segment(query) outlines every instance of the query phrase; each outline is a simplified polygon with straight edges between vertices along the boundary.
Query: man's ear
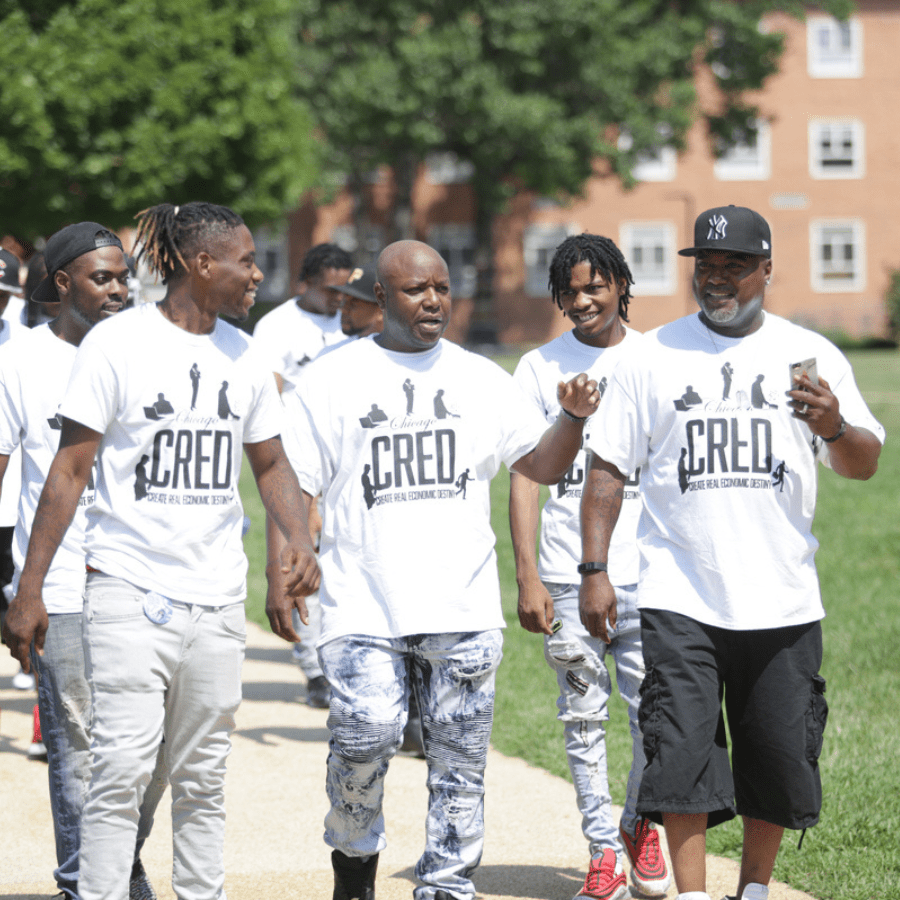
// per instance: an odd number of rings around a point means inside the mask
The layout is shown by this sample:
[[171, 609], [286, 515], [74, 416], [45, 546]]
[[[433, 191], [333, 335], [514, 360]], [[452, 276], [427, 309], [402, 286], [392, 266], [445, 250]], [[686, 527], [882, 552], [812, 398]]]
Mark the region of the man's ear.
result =
[[386, 294], [384, 288], [380, 282], [376, 282], [374, 285], [374, 291], [378, 306], [383, 312], [385, 308]]
[[191, 268], [195, 270], [199, 276], [205, 280], [209, 280], [211, 276], [215, 261], [213, 257], [205, 250], [201, 250], [197, 254], [191, 264]]
[[54, 275], [54, 283], [57, 289], [57, 293], [61, 297], [69, 292], [72, 280], [69, 274], [62, 269], [59, 269]]

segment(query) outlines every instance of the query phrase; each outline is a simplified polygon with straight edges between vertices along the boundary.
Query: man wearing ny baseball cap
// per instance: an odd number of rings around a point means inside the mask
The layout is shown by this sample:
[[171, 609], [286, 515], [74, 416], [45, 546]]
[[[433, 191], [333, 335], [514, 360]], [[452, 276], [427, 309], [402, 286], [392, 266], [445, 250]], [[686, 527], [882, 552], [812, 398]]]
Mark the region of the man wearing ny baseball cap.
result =
[[[586, 443], [593, 454], [583, 496], [582, 530], [584, 562], [606, 563], [609, 540], [621, 505], [625, 475], [640, 467], [644, 510], [637, 533], [642, 559], [638, 596], [646, 671], [639, 714], [647, 760], [637, 803], [638, 813], [665, 825], [680, 900], [706, 900], [705, 830], [740, 814], [744, 823], [744, 845], [737, 891], [739, 900], [764, 900], [784, 829], [804, 829], [818, 822], [822, 791], [817, 764], [827, 715], [820, 621], [824, 615], [814, 561], [817, 544], [811, 532], [816, 496], [817, 460], [847, 478], [867, 479], [875, 473], [885, 431], [866, 407], [845, 356], [825, 338], [764, 310], [766, 294], [773, 272], [771, 230], [761, 214], [741, 206], [709, 208], [696, 219], [693, 245], [679, 252], [694, 259], [693, 291], [700, 311], [648, 333], [637, 352], [622, 360], [613, 375]], [[606, 641], [616, 621], [615, 594], [604, 571], [583, 576], [580, 598], [581, 616], [590, 633]], [[729, 760], [721, 703], [723, 694], [732, 748]], [[793, 363], [813, 373], [795, 378]]]
[[[60, 441], [62, 423], [58, 413], [80, 344], [94, 325], [120, 312], [128, 297], [128, 269], [119, 237], [97, 222], [83, 222], [67, 226], [50, 237], [44, 250], [48, 274], [33, 291], [33, 300], [58, 303], [59, 313], [52, 321], [22, 333], [0, 357], [0, 475], [4, 495], [13, 488], [10, 482], [16, 449], [22, 447], [24, 479], [13, 550], [15, 564], [14, 591], [18, 590], [38, 501]], [[85, 567], [84, 543], [88, 512], [96, 497], [91, 477], [53, 561], [36, 604], [30, 605], [18, 595], [12, 602], [2, 635], [12, 651], [39, 674], [38, 690], [43, 739], [47, 749], [51, 801], [58, 867], [53, 874], [63, 897], [79, 897], [83, 808], [90, 784], [92, 701], [82, 638]], [[152, 897], [152, 889], [139, 858], [139, 849], [149, 832], [155, 810], [167, 782], [161, 765], [151, 778], [141, 805], [137, 844], [129, 887], [131, 897]]]

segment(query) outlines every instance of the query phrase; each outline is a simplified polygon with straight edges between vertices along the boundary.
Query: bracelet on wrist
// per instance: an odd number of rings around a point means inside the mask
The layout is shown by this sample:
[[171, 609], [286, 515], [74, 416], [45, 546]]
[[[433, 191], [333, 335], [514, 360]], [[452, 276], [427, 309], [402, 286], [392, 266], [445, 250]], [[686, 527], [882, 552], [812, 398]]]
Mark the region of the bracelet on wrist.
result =
[[848, 426], [846, 421], [842, 415], [841, 418], [840, 425], [836, 434], [829, 438], [823, 437], [823, 441], [828, 444], [832, 444], [842, 437], [846, 432]]
[[574, 422], [579, 423], [583, 423], [590, 417], [580, 417], [573, 414], [561, 406], [561, 413], [569, 419]]
[[577, 566], [577, 570], [578, 574], [583, 576], [598, 572], [607, 572], [607, 564], [600, 562], [583, 562]]

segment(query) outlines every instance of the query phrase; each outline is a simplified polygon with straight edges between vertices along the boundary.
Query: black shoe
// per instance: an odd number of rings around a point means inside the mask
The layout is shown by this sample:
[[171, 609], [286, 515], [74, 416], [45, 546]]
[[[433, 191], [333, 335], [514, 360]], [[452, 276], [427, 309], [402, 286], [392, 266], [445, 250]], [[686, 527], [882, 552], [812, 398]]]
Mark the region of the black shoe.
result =
[[364, 860], [358, 857], [349, 857], [337, 850], [332, 850], [332, 862], [335, 883], [333, 900], [374, 900], [375, 896], [374, 884], [378, 862], [378, 854], [373, 855]]
[[328, 709], [330, 705], [331, 692], [329, 683], [324, 675], [321, 675], [308, 680], [306, 687], [307, 693], [306, 704], [313, 708], [324, 709]]

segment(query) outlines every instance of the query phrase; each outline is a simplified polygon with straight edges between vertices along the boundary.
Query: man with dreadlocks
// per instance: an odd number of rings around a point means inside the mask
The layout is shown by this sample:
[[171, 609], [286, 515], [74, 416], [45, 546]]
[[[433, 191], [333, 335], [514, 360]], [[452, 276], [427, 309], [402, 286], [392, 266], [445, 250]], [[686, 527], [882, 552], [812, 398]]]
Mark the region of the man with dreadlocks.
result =
[[[50, 562], [80, 499], [96, 456], [96, 495], [84, 541], [88, 575], [84, 603], [84, 645], [93, 706], [91, 783], [83, 815], [79, 894], [82, 900], [118, 900], [127, 895], [140, 804], [163, 736], [172, 794], [174, 891], [179, 900], [216, 900], [223, 897], [224, 778], [235, 714], [240, 702], [245, 633], [246, 560], [241, 544], [242, 511], [237, 488], [242, 455], [246, 451], [266, 509], [287, 541], [279, 562], [286, 592], [308, 594], [318, 586], [318, 571], [306, 524], [306, 505], [281, 446], [281, 407], [269, 366], [241, 331], [220, 321], [219, 314], [245, 318], [261, 279], [251, 233], [233, 211], [210, 203], [191, 203], [179, 208], [164, 203], [138, 215], [141, 252], [168, 287], [163, 301], [123, 312], [93, 328], [80, 345], [61, 407], [61, 440], [38, 505], [18, 594], [36, 606]], [[43, 631], [36, 630], [35, 649], [42, 651]], [[224, 390], [230, 415], [219, 415]], [[200, 373], [195, 402], [192, 368]]]
[[[645, 760], [637, 718], [640, 686], [644, 675], [639, 619], [635, 604], [638, 563], [636, 524], [640, 513], [639, 470], [626, 483], [624, 509], [609, 556], [609, 573], [616, 592], [618, 618], [609, 645], [589, 634], [579, 618], [578, 594], [581, 577], [592, 577], [582, 566], [579, 510], [586, 467], [586, 453], [582, 449], [558, 485], [552, 487], [541, 518], [540, 560], [535, 555], [539, 506], [539, 485], [519, 473], [511, 472], [510, 519], [519, 590], [518, 613], [523, 628], [545, 635], [545, 657], [556, 673], [559, 687], [558, 717], [564, 724], [566, 752], [591, 856], [589, 871], [578, 897], [615, 900], [629, 896], [621, 860], [627, 852], [633, 884], [645, 895], [664, 895], [671, 881], [660, 849], [657, 832], [636, 814], [635, 801]], [[549, 422], [560, 414], [555, 385], [582, 371], [597, 381], [602, 393], [618, 361], [641, 345], [641, 334], [626, 327], [632, 275], [618, 247], [606, 237], [586, 233], [568, 238], [558, 247], [551, 262], [549, 282], [552, 297], [574, 328], [522, 357], [514, 374], [517, 382]], [[632, 737], [633, 757], [621, 823], [613, 820], [608, 784], [605, 730], [612, 684], [605, 663], [608, 654], [615, 661], [618, 689], [627, 706]], [[593, 423], [590, 419], [583, 430], [586, 443]]]

